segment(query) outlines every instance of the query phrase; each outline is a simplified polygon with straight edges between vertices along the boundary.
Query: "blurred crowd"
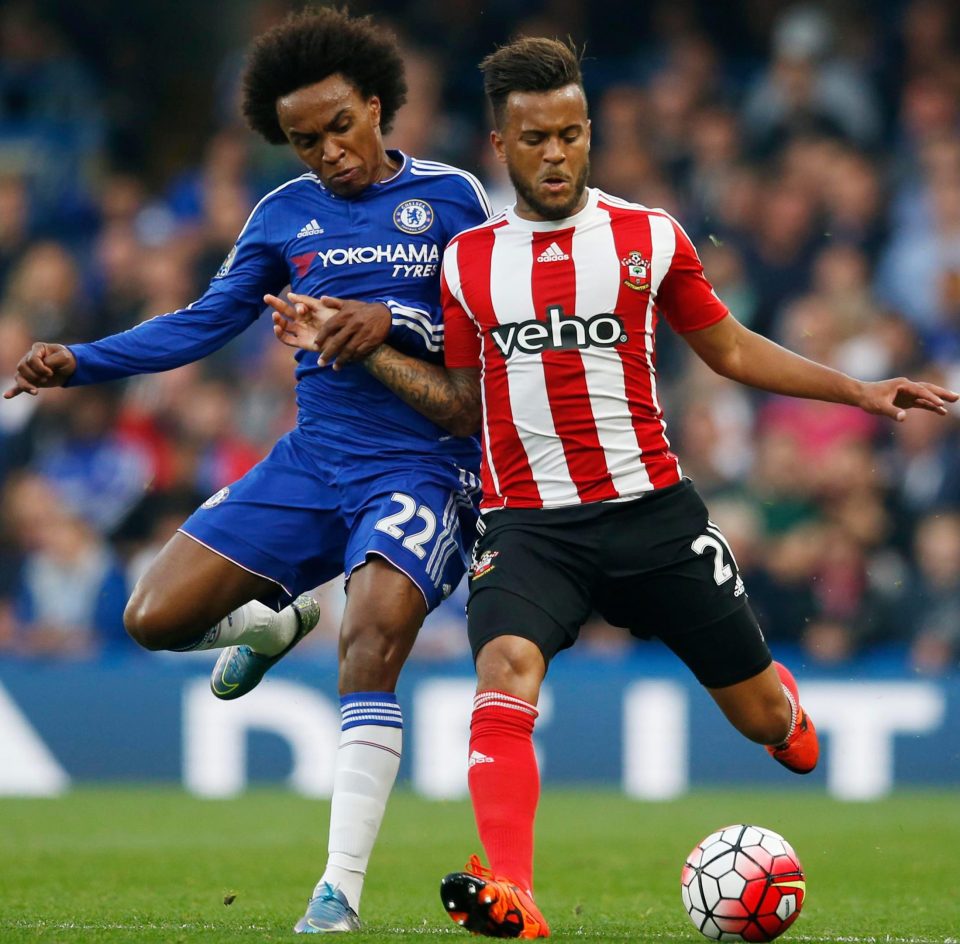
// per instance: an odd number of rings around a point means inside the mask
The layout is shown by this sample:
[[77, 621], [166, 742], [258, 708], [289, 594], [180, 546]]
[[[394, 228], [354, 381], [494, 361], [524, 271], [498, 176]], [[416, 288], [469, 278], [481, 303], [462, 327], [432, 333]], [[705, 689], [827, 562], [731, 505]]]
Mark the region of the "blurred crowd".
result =
[[[593, 121], [593, 185], [677, 216], [699, 247], [708, 277], [739, 320], [796, 351], [868, 380], [900, 374], [960, 386], [960, 6], [950, 0], [796, 3], [755, 0], [726, 3], [661, 0], [647, 4], [550, 0], [521, 5], [398, 0], [352, 5], [390, 22], [405, 42], [410, 94], [387, 143], [419, 156], [450, 161], [478, 173], [498, 207], [512, 201], [509, 183], [492, 160], [476, 61], [498, 41], [519, 33], [572, 37], [586, 44], [585, 73]], [[731, 543], [769, 642], [802, 646], [809, 665], [840, 665], [862, 653], [888, 649], [919, 673], [956, 671], [960, 657], [960, 411], [945, 419], [917, 411], [899, 425], [840, 406], [759, 395], [712, 375], [664, 325], [658, 334], [660, 386], [672, 443]], [[131, 113], [166, 119], [159, 89], [149, 107], [130, 96], [150, 96], [150, 83], [117, 87], [118, 62], [91, 55], [43, 4], [20, 1], [0, 10], [0, 378], [9, 378], [32, 340], [88, 341], [190, 303], [203, 292], [260, 195], [299, 171], [285, 150], [262, 145], [243, 126], [236, 103], [241, 56], [228, 50], [209, 77], [210, 97], [166, 104], [168, 109], [207, 108], [204, 137], [174, 162], [150, 163], [151, 126], [130, 161]], [[295, 420], [292, 357], [262, 321], [208, 360], [166, 374], [0, 402], [0, 655], [79, 658], [102, 651], [134, 654], [121, 625], [126, 594], [156, 552], [196, 505], [247, 470]], [[466, 653], [462, 589], [426, 624], [415, 657], [460, 657]], [[344, 597], [342, 579], [320, 591], [329, 613], [311, 651], [332, 650]], [[597, 621], [584, 633], [583, 652], [621, 654], [630, 643]], [[284, 3], [248, 4], [250, 30], [261, 29], [287, 11]]]

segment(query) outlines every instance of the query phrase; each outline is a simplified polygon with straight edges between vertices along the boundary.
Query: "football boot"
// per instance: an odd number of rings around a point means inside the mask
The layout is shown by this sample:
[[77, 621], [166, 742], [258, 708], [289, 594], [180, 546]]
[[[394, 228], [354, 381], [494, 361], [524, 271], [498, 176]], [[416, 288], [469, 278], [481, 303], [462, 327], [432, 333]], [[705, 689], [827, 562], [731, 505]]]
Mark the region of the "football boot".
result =
[[297, 630], [291, 642], [279, 653], [268, 656], [256, 652], [246, 645], [230, 646], [222, 650], [211, 674], [210, 684], [213, 695], [223, 700], [231, 700], [243, 696], [257, 686], [267, 671], [282, 658], [305, 636], [318, 624], [321, 612], [319, 603], [309, 594], [303, 594], [291, 603], [297, 618]]
[[478, 857], [473, 855], [467, 865], [465, 871], [449, 874], [442, 880], [440, 890], [442, 903], [453, 921], [473, 933], [486, 936], [528, 939], [549, 937], [550, 932], [547, 923], [530, 894], [506, 878], [495, 876], [492, 871], [482, 866]]
[[776, 661], [774, 665], [782, 682], [784, 692], [791, 705], [793, 722], [787, 737], [781, 744], [765, 746], [768, 753], [783, 766], [796, 774], [807, 774], [815, 768], [819, 758], [819, 743], [814, 724], [800, 704], [798, 689], [795, 679], [786, 667]]
[[308, 904], [306, 912], [293, 928], [296, 933], [330, 933], [354, 931], [361, 929], [361, 923], [357, 914], [350, 906], [342, 891], [328, 882], [322, 882], [316, 889]]

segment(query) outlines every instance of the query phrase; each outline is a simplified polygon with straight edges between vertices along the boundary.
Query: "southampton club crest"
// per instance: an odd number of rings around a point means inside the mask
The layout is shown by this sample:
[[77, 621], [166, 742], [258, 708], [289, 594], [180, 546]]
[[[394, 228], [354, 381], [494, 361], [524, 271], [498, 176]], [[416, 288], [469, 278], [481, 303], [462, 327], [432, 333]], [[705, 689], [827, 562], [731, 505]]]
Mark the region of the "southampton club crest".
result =
[[410, 199], [397, 206], [393, 215], [394, 222], [398, 229], [409, 234], [421, 234], [430, 228], [434, 220], [434, 212], [431, 206], [425, 201], [418, 199]]
[[494, 559], [500, 555], [498, 551], [485, 550], [478, 558], [475, 552], [469, 570], [469, 579], [476, 580], [495, 569]]
[[627, 277], [622, 281], [625, 286], [636, 291], [648, 291], [650, 287], [650, 262], [643, 257], [639, 251], [630, 251], [620, 262], [627, 269]]

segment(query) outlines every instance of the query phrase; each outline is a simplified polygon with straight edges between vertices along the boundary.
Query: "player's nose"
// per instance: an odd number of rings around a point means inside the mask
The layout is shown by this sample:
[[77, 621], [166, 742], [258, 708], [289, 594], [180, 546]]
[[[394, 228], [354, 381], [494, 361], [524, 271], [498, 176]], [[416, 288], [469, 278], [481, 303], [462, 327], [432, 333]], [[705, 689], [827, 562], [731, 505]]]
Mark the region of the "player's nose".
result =
[[324, 143], [322, 155], [325, 162], [331, 164], [337, 164], [345, 155], [345, 149], [338, 143], [329, 141]]

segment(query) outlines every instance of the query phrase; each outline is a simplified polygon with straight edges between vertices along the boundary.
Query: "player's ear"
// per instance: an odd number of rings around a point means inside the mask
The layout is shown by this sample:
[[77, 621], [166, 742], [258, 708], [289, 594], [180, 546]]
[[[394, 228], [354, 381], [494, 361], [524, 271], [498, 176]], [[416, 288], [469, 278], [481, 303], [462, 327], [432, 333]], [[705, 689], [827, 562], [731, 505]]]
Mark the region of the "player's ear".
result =
[[495, 129], [490, 132], [490, 140], [496, 154], [498, 160], [502, 163], [506, 163], [506, 157], [502, 135]]
[[589, 119], [587, 119], [586, 124], [586, 139], [587, 149], [589, 150], [591, 144], [592, 128], [592, 121]]
[[372, 124], [379, 128], [381, 120], [381, 113], [382, 109], [381, 102], [378, 96], [374, 95], [368, 100], [367, 105]]

